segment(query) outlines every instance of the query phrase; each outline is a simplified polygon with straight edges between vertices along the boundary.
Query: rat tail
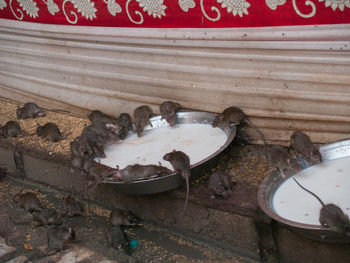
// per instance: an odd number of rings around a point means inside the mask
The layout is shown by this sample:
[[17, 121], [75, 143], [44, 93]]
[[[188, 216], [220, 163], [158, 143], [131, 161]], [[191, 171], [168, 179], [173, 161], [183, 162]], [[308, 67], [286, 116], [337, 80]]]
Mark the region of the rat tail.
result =
[[44, 110], [55, 112], [72, 113], [71, 112], [67, 110], [57, 109], [46, 109]]
[[245, 120], [248, 124], [249, 125], [256, 130], [256, 131], [259, 135], [265, 146], [267, 145], [266, 139], [265, 138], [263, 134], [258, 127], [254, 125], [251, 121], [246, 118]]
[[235, 177], [241, 174], [244, 170], [246, 165], [245, 160], [245, 159], [244, 155], [240, 152], [239, 153], [239, 157], [241, 158], [241, 162], [242, 162], [241, 166], [238, 172], [232, 175]]
[[37, 132], [29, 133], [26, 132], [23, 136], [32, 136], [37, 134]]
[[67, 137], [72, 134], [72, 131], [71, 131], [66, 134], [67, 135], [62, 136], [61, 140], [66, 138]]
[[187, 208], [188, 201], [189, 195], [189, 190], [190, 186], [189, 185], [189, 181], [190, 175], [191, 175], [189, 170], [187, 169], [188, 170], [183, 170], [181, 173], [182, 177], [185, 178], [186, 182], [186, 196], [185, 200], [184, 209], [181, 216], [183, 216], [184, 215]]
[[323, 201], [314, 193], [304, 187], [293, 177], [294, 181], [304, 190], [312, 195], [321, 203], [322, 207], [326, 206], [325, 205]]

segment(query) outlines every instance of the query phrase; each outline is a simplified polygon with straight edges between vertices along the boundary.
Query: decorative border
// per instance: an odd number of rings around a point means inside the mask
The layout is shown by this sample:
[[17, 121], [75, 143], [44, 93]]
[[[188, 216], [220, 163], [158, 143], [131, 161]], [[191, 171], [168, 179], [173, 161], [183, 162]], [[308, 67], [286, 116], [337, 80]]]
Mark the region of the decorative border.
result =
[[170, 28], [243, 27], [277, 26], [298, 25], [329, 24], [339, 24], [350, 23], [350, 0], [240, 0], [114, 0], [0, 0], [0, 18], [13, 19], [24, 21], [52, 24], [123, 27], [152, 27], [159, 28], [166, 27]]

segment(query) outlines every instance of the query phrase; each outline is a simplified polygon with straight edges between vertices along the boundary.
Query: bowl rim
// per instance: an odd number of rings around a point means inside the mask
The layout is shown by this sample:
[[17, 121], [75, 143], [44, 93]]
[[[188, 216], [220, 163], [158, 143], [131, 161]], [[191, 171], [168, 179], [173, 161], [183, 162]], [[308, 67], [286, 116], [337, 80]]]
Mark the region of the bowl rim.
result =
[[[197, 167], [205, 163], [218, 155], [226, 149], [231, 143], [235, 137], [236, 133], [236, 125], [230, 125], [225, 128], [229, 129], [226, 131], [221, 127], [216, 127], [221, 129], [227, 135], [226, 142], [216, 151], [202, 160], [194, 164], [190, 164], [190, 169]], [[128, 185], [145, 183], [149, 183], [153, 181], [164, 180], [170, 177], [178, 175], [178, 173], [174, 171], [174, 172], [168, 175], [163, 176], [159, 176], [151, 178], [138, 180], [134, 181], [128, 183], [120, 181], [112, 181], [104, 180], [103, 183], [122, 185], [128, 184]], [[216, 113], [204, 111], [184, 111], [175, 113], [177, 117], [184, 117], [187, 115], [194, 115], [196, 114], [209, 115], [212, 117], [214, 117], [218, 114]], [[161, 121], [161, 115], [157, 115], [150, 118], [151, 123], [157, 121]], [[153, 128], [145, 128], [148, 130], [156, 129], [157, 127]], [[164, 123], [161, 127], [170, 126]], [[190, 123], [195, 123], [206, 124], [203, 122], [195, 122]], [[206, 123], [209, 125], [210, 123]]]
[[[303, 229], [321, 231], [329, 231], [328, 228], [324, 227], [321, 225], [307, 224], [293, 221], [282, 217], [278, 215], [273, 208], [273, 205], [269, 206], [267, 200], [266, 195], [269, 189], [272, 184], [276, 184], [273, 180], [275, 176], [279, 176], [281, 178], [279, 171], [278, 174], [270, 173], [267, 175], [259, 186], [257, 196], [259, 206], [263, 211], [265, 213], [273, 219], [284, 224], [294, 227]], [[320, 149], [321, 155], [326, 154], [330, 150], [335, 150], [344, 145], [350, 146], [350, 139], [344, 139], [338, 141], [332, 142], [321, 146]], [[274, 194], [280, 186], [291, 177], [297, 173], [285, 177], [277, 187]], [[327, 161], [331, 161], [342, 157], [337, 157], [335, 158], [328, 158]], [[350, 156], [350, 150], [349, 155], [343, 156], [343, 157]], [[339, 145], [339, 147], [336, 146]]]

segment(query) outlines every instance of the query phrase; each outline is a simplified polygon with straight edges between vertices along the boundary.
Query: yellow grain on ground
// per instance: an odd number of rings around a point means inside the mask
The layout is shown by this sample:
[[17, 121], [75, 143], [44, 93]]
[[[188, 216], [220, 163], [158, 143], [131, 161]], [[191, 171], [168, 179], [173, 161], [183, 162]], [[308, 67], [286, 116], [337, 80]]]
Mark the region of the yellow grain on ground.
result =
[[59, 128], [63, 136], [71, 132], [73, 133], [60, 142], [54, 143], [47, 141], [37, 136], [38, 135], [27, 136], [20, 138], [7, 138], [14, 144], [17, 142], [22, 143], [36, 149], [41, 149], [47, 152], [53, 152], [58, 154], [67, 155], [70, 151], [70, 141], [79, 136], [81, 133], [85, 125], [91, 124], [87, 118], [84, 119], [71, 116], [67, 114], [58, 113], [50, 111], [46, 111], [47, 116], [33, 119], [18, 120], [16, 115], [16, 111], [18, 107], [22, 107], [24, 104], [17, 104], [0, 100], [0, 125], [5, 125], [7, 121], [16, 121], [19, 123], [22, 130], [23, 131], [30, 134], [35, 133], [37, 128], [38, 124], [43, 125], [49, 122], [56, 124]]

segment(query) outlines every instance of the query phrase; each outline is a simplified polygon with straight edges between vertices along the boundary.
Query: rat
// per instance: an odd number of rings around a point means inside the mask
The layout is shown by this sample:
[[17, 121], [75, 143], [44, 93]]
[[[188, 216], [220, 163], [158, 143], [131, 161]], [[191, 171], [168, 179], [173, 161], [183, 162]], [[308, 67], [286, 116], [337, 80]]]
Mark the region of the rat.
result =
[[109, 220], [110, 223], [115, 226], [134, 226], [139, 225], [140, 221], [140, 218], [139, 218], [132, 213], [131, 211], [118, 209], [113, 209], [110, 215]]
[[63, 250], [64, 248], [64, 242], [70, 240], [75, 240], [75, 231], [70, 226], [69, 228], [61, 226], [49, 226], [47, 229], [47, 243], [48, 245], [47, 249], [43, 252], [39, 254], [35, 254], [28, 258], [26, 262], [38, 262], [39, 259], [45, 257], [51, 256]]
[[172, 172], [171, 170], [167, 168], [160, 165], [144, 165], [136, 164], [134, 165], [129, 165], [124, 168], [125, 169], [118, 170], [117, 174], [117, 178], [112, 178], [114, 179], [121, 180], [127, 183], [129, 183], [133, 181], [147, 179], [152, 177], [171, 174]]
[[74, 156], [72, 154], [70, 161], [71, 169], [72, 167], [74, 171], [75, 170], [80, 171], [82, 169], [84, 161], [84, 157], [80, 157]]
[[215, 196], [219, 196], [224, 198], [228, 197], [231, 192], [232, 188], [232, 186], [235, 181], [230, 175], [225, 172], [221, 170], [217, 170], [211, 174], [208, 184], [209, 188], [211, 192], [210, 198], [214, 200]]
[[102, 119], [109, 120], [113, 120], [115, 119], [108, 115], [107, 115], [102, 112], [98, 110], [94, 110], [88, 115], [88, 119], [93, 123], [97, 121]]
[[27, 102], [29, 103], [25, 103], [22, 108], [18, 108], [16, 112], [18, 119], [26, 119], [31, 118], [42, 117], [46, 116], [45, 110], [50, 111], [57, 112], [61, 112], [70, 113], [69, 111], [56, 109], [47, 109], [39, 107], [38, 105], [32, 102]]
[[47, 235], [48, 249], [56, 252], [60, 251], [64, 249], [63, 244], [64, 241], [71, 240], [75, 240], [75, 231], [70, 226], [69, 228], [61, 226], [52, 226], [47, 229]]
[[97, 119], [90, 125], [84, 128], [82, 135], [89, 132], [109, 139], [114, 139], [119, 140], [118, 136], [120, 132], [120, 128], [121, 129], [119, 125], [118, 120], [112, 119], [103, 118], [101, 119]]
[[180, 104], [170, 101], [164, 101], [160, 106], [161, 119], [166, 119], [166, 120], [171, 127], [175, 126], [176, 122], [176, 113], [178, 109], [183, 108]]
[[332, 231], [338, 232], [339, 233], [343, 233], [349, 236], [350, 236], [350, 221], [348, 216], [342, 211], [340, 207], [334, 204], [330, 203], [331, 204], [326, 204], [314, 193], [304, 187], [293, 177], [294, 180], [298, 185], [300, 187], [307, 192], [314, 196], [320, 203], [322, 207], [320, 211], [319, 221], [321, 225], [327, 228]]
[[56, 210], [49, 208], [44, 208], [42, 211], [38, 212], [33, 212], [33, 220], [34, 220], [36, 224], [34, 225], [39, 226], [45, 225], [43, 226], [54, 225], [61, 225], [62, 223], [62, 221], [61, 214], [56, 212]]
[[180, 151], [173, 150], [173, 151], [164, 155], [163, 158], [165, 161], [169, 161], [176, 172], [181, 174], [181, 175], [186, 181], [186, 196], [183, 213], [181, 214], [184, 214], [186, 210], [188, 201], [189, 193], [189, 179], [191, 175], [190, 172], [190, 159], [184, 152]]
[[280, 146], [276, 145], [269, 145], [266, 150], [266, 154], [269, 167], [273, 170], [279, 169], [281, 173], [282, 176], [285, 177], [284, 171], [289, 168], [289, 167], [291, 163], [291, 157], [287, 150]]
[[74, 157], [73, 160], [72, 158], [70, 163], [73, 169], [79, 172], [80, 172], [81, 175], [87, 176], [88, 174], [88, 170], [95, 162], [93, 159], [87, 156], [82, 156], [84, 157]]
[[41, 205], [39, 200], [35, 194], [30, 192], [28, 192], [23, 194], [19, 193], [16, 194], [13, 199], [15, 203], [17, 203], [22, 207], [23, 207], [30, 212], [36, 211], [40, 211], [42, 210]]
[[26, 135], [33, 135], [31, 134], [27, 134], [23, 133], [19, 124], [20, 123], [18, 123], [14, 121], [8, 121], [4, 126], [0, 127], [0, 136], [3, 137], [22, 137]]
[[107, 140], [108, 135], [105, 137], [101, 136], [103, 135], [98, 135], [98, 134], [91, 130], [85, 130], [82, 135], [85, 139], [85, 148], [89, 149], [89, 153], [91, 149], [92, 154], [88, 155], [92, 158], [98, 157], [101, 158], [105, 158], [106, 156], [105, 152], [104, 151], [105, 146], [108, 144], [108, 138]]
[[73, 196], [69, 195], [64, 198], [65, 215], [68, 216], [72, 217], [73, 216], [79, 216], [83, 214], [83, 211], [82, 206]]
[[71, 134], [71, 132], [62, 137], [62, 135], [59, 129], [56, 124], [49, 122], [42, 126], [38, 125], [37, 129], [36, 130], [37, 135], [42, 138], [45, 139], [45, 138], [52, 142], [58, 142], [65, 138]]
[[15, 164], [15, 175], [20, 177], [24, 177], [26, 176], [24, 164], [23, 157], [21, 153], [19, 152], [18, 148], [18, 144], [16, 144], [14, 150], [13, 156]]
[[123, 140], [126, 138], [129, 132], [134, 130], [132, 121], [131, 116], [127, 113], [121, 113], [118, 118], [118, 122], [122, 130], [120, 135], [120, 139]]
[[92, 146], [91, 146], [87, 137], [81, 135], [76, 138], [70, 143], [71, 155], [71, 159], [73, 159], [76, 157], [83, 157], [85, 156], [94, 157], [94, 152]]
[[237, 126], [243, 123], [244, 124], [248, 125], [256, 130], [262, 140], [265, 146], [266, 144], [267, 146], [266, 140], [264, 136], [260, 130], [251, 122], [249, 120], [245, 114], [240, 108], [236, 107], [230, 107], [225, 109], [222, 113], [218, 114], [214, 119], [212, 125], [214, 128], [223, 125], [235, 125]]
[[138, 138], [139, 137], [141, 136], [144, 129], [147, 125], [153, 126], [149, 119], [153, 114], [153, 113], [152, 109], [148, 106], [147, 105], [143, 105], [136, 108], [133, 113], [134, 113], [134, 117], [137, 134]]
[[232, 187], [236, 180], [233, 178], [239, 175], [244, 171], [245, 163], [245, 159], [241, 153], [240, 156], [242, 159], [242, 164], [239, 171], [235, 174], [231, 175], [227, 173], [223, 170], [218, 170], [212, 173], [208, 182], [208, 187], [210, 190], [210, 198], [213, 199], [217, 196], [224, 197], [222, 198], [227, 198], [231, 193]]
[[9, 217], [12, 222], [17, 225], [18, 224], [26, 225], [30, 224], [33, 220], [33, 215], [27, 210], [23, 208], [15, 207], [13, 208], [11, 208], [9, 212]]
[[123, 250], [128, 254], [130, 255], [131, 253], [130, 254], [131, 251], [127, 248], [129, 247], [128, 240], [128, 239], [124, 231], [121, 226], [116, 226], [114, 225], [110, 227], [107, 234], [108, 243], [114, 248], [118, 250], [118, 251]]
[[120, 140], [120, 135], [122, 131], [121, 126], [117, 122], [113, 120], [113, 121], [105, 119], [101, 119], [96, 121], [90, 125], [84, 128], [83, 133], [82, 131], [81, 136], [85, 137], [85, 143], [92, 149], [93, 153], [93, 157], [100, 157], [105, 158], [104, 148], [110, 143]]
[[117, 173], [119, 172], [118, 169], [113, 168], [95, 161], [91, 160], [90, 163], [88, 160], [86, 163], [87, 166], [82, 168], [88, 173], [86, 173], [88, 180], [95, 182], [96, 182], [96, 185], [106, 178], [113, 177], [118, 177]]
[[277, 243], [274, 236], [273, 226], [275, 223], [270, 217], [263, 212], [259, 206], [258, 206], [255, 211], [252, 217], [257, 235], [257, 241], [259, 249], [259, 254], [261, 262], [270, 262], [268, 263], [276, 262], [280, 262], [278, 255]]
[[[306, 163], [317, 164], [322, 162], [322, 157], [320, 153], [318, 148], [314, 145], [313, 145], [311, 140], [308, 135], [300, 131], [296, 131], [291, 135], [290, 144], [291, 149], [293, 149], [295, 153], [295, 157], [298, 156], [299, 158], [303, 158], [306, 162]], [[302, 166], [304, 166], [304, 162]]]

